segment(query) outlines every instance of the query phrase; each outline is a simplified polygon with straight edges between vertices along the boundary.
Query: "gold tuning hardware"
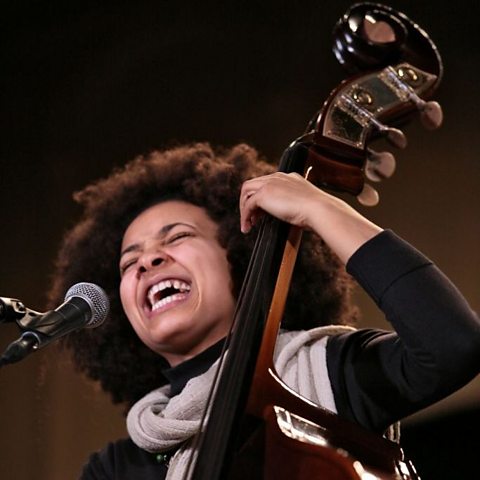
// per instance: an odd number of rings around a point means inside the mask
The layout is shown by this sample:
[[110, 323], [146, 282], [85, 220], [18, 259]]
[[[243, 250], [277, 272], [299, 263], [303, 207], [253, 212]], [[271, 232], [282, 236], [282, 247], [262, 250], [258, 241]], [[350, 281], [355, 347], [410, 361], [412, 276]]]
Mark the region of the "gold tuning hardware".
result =
[[395, 86], [398, 89], [406, 95], [407, 99], [411, 101], [417, 108], [420, 112], [420, 118], [423, 126], [429, 130], [437, 129], [443, 122], [443, 112], [441, 107], [437, 101], [426, 101], [420, 98], [415, 91], [414, 88], [419, 82], [419, 78], [417, 72], [411, 68], [407, 68], [403, 66], [399, 66], [397, 69], [390, 67], [386, 67], [386, 73], [389, 79]]
[[405, 148], [407, 144], [407, 140], [406, 137], [402, 131], [396, 128], [390, 127], [378, 121], [374, 114], [362, 106], [361, 102], [347, 95], [343, 94], [340, 99], [340, 108], [342, 108], [349, 112], [359, 123], [365, 127], [371, 127], [375, 128], [393, 145], [398, 148]]

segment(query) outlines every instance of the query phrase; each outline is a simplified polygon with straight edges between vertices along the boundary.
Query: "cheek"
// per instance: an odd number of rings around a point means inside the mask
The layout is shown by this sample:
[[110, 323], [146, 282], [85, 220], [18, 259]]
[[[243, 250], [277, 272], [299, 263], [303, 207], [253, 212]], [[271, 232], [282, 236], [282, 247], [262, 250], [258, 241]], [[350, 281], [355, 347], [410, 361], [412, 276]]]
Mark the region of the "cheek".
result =
[[224, 294], [228, 294], [229, 296], [233, 296], [233, 282], [231, 274], [231, 270], [230, 265], [227, 260], [224, 251], [214, 257], [217, 261], [216, 262], [212, 261], [211, 265], [214, 265], [214, 267], [218, 284], [217, 286]]
[[133, 285], [132, 287], [132, 282], [129, 282], [128, 276], [124, 276], [121, 280], [119, 290], [121, 302], [124, 310], [128, 316], [128, 311], [133, 307], [135, 299]]

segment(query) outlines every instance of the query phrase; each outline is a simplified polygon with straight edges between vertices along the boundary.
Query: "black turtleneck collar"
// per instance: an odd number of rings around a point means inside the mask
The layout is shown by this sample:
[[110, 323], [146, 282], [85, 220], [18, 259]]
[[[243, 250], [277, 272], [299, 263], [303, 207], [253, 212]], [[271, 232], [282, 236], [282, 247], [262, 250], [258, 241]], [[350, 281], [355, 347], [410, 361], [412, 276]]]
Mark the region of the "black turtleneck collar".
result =
[[169, 382], [171, 386], [170, 396], [172, 397], [179, 394], [183, 389], [187, 382], [192, 378], [200, 375], [207, 371], [210, 366], [220, 357], [224, 343], [224, 338], [196, 356], [174, 367], [167, 368], [161, 371], [165, 377]]

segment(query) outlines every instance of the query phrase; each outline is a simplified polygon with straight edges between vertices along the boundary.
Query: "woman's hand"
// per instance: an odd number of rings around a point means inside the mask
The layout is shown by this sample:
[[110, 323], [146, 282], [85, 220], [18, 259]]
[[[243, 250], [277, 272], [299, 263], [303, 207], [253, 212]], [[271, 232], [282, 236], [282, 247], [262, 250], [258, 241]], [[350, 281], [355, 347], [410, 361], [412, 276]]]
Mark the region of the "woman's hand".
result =
[[265, 211], [279, 219], [302, 228], [309, 228], [307, 214], [307, 210], [310, 203], [315, 203], [315, 197], [324, 193], [296, 173], [287, 174], [279, 172], [259, 177], [246, 181], [242, 187], [240, 199], [241, 225], [242, 232], [247, 233]]
[[314, 230], [337, 254], [345, 262], [365, 242], [383, 230], [361, 215], [342, 200], [321, 190], [296, 173], [287, 173], [277, 172], [272, 174], [259, 177], [246, 181], [242, 187], [240, 198], [241, 228], [242, 232], [248, 233], [252, 227], [265, 212], [281, 220], [304, 229]]

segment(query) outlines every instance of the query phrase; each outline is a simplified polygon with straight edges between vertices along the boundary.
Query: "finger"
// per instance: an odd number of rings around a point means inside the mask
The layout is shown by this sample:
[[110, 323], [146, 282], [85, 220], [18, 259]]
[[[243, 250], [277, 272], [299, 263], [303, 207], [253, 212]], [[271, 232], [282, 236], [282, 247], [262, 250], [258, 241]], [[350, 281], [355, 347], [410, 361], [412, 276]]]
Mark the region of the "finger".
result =
[[261, 176], [263, 177], [258, 177], [250, 179], [244, 182], [241, 189], [241, 197], [243, 197], [248, 196], [257, 191], [268, 181], [268, 176]]
[[241, 231], [244, 233], [248, 233], [251, 229], [258, 221], [262, 216], [262, 212], [259, 206], [258, 207], [257, 193], [256, 191], [252, 191], [245, 194], [240, 210]]
[[249, 198], [253, 195], [253, 192], [247, 193], [242, 196], [240, 207], [240, 228], [243, 233], [247, 233], [252, 229], [253, 223], [251, 218], [252, 214], [251, 213], [251, 209], [248, 205]]

